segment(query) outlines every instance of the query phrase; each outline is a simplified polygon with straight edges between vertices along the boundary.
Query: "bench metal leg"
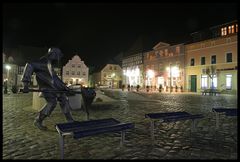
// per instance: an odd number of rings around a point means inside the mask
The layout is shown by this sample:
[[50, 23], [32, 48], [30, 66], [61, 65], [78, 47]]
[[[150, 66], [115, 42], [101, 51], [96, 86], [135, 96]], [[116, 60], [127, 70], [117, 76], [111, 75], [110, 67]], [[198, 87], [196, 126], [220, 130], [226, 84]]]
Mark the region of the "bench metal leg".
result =
[[124, 147], [123, 146], [125, 139], [125, 131], [121, 131], [121, 136], [120, 147]]
[[151, 139], [154, 140], [154, 121], [152, 119], [151, 124]]
[[216, 120], [216, 128], [219, 129], [219, 113], [215, 112]]
[[194, 119], [192, 121], [192, 131], [195, 132], [196, 130], [196, 123]]
[[64, 135], [63, 137], [60, 133], [59, 135], [59, 139], [60, 149], [60, 158], [63, 159], [64, 159]]

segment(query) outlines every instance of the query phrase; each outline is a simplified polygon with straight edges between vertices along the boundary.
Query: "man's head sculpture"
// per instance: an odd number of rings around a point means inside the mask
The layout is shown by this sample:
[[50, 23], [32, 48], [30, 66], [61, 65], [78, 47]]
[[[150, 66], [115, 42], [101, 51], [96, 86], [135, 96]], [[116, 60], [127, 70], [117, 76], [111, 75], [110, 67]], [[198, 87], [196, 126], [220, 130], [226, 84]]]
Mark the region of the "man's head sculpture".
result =
[[59, 61], [63, 56], [63, 55], [60, 49], [58, 48], [49, 48], [48, 51], [48, 59], [54, 61]]

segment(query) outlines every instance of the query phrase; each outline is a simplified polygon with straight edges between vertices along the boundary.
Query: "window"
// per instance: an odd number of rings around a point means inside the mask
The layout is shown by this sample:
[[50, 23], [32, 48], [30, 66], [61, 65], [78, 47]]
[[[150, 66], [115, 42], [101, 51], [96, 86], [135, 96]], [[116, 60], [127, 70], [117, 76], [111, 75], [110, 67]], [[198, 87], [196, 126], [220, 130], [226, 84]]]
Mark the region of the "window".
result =
[[205, 65], [205, 57], [201, 57], [201, 65]]
[[190, 64], [190, 66], [194, 66], [194, 58], [192, 58]]
[[110, 66], [110, 70], [112, 70], [112, 66]]
[[201, 87], [202, 89], [206, 89], [208, 87], [207, 82], [207, 77], [208, 79], [207, 75], [202, 75], [201, 78]]
[[227, 27], [223, 27], [225, 28], [221, 28], [221, 36], [223, 36], [227, 35]]
[[216, 55], [212, 55], [214, 56], [211, 56], [211, 64], [216, 64]]
[[75, 73], [76, 72], [72, 71], [72, 75], [75, 75]]
[[78, 65], [78, 68], [81, 68], [81, 65]]
[[228, 74], [227, 76], [226, 74], [226, 89], [230, 90], [231, 88], [232, 90], [232, 75]]
[[69, 75], [69, 71], [66, 71], [66, 75]]
[[83, 72], [83, 76], [87, 75], [85, 74], [87, 73]]
[[114, 70], [117, 70], [117, 67], [115, 65]]
[[211, 83], [210, 86], [211, 84], [211, 89], [213, 85], [214, 90], [216, 87], [217, 89], [217, 79], [216, 75], [213, 75], [213, 79], [210, 79]]
[[176, 54], [180, 54], [180, 47], [178, 45], [176, 48]]
[[75, 64], [72, 64], [73, 69], [75, 66]]
[[78, 70], [77, 75], [80, 75], [80, 71], [79, 72]]
[[227, 53], [226, 56], [226, 62], [232, 62], [232, 53]]
[[235, 29], [237, 33], [238, 31], [238, 24], [236, 24], [236, 28]]
[[230, 25], [232, 26], [228, 26], [228, 34], [234, 33], [234, 25]]

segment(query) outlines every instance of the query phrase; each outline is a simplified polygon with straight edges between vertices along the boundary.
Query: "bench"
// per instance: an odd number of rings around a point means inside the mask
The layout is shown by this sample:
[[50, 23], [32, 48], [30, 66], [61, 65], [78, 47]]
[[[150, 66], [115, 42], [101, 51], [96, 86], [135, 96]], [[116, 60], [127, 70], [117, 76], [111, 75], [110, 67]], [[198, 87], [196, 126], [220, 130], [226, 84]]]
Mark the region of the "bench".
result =
[[216, 108], [212, 108], [212, 110], [215, 114], [216, 118], [216, 128], [219, 129], [219, 122], [220, 114], [224, 114], [226, 116], [238, 116], [237, 113], [237, 108], [230, 108], [218, 107]]
[[206, 89], [202, 91], [202, 95], [207, 95], [207, 94], [216, 96], [216, 94], [220, 94], [221, 92], [219, 90], [215, 89]]
[[195, 131], [195, 120], [198, 119], [203, 118], [203, 115], [201, 114], [192, 115], [192, 114], [185, 112], [169, 112], [165, 113], [153, 113], [145, 114], [145, 117], [151, 119], [151, 137], [153, 141], [154, 139], [154, 125], [157, 120], [159, 120], [163, 123], [171, 122], [175, 122], [183, 120], [192, 120], [192, 130]]
[[120, 146], [124, 146], [123, 145], [125, 138], [125, 130], [134, 128], [134, 124], [132, 123], [122, 123], [119, 121], [115, 119], [111, 118], [110, 118], [105, 119], [93, 120], [79, 122], [77, 121], [70, 123], [64, 123], [56, 124], [56, 128], [59, 134], [60, 152], [60, 156], [62, 160], [64, 157], [64, 137], [68, 135], [71, 135], [74, 139], [78, 139], [89, 136], [112, 132], [121, 132], [121, 137]]

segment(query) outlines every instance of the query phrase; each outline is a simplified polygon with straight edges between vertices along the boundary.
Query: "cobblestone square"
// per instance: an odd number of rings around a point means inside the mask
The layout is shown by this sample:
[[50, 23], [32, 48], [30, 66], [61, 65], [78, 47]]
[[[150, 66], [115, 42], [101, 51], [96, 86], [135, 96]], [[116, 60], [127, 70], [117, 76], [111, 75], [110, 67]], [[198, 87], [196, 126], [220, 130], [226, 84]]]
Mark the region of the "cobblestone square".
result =
[[[96, 136], [86, 137], [79, 140], [75, 140], [69, 136], [65, 138], [65, 159], [237, 159], [237, 141], [237, 117], [231, 117], [221, 116], [220, 125], [220, 130], [215, 130], [215, 116], [212, 111], [212, 107], [220, 106], [229, 107], [237, 107], [237, 96], [232, 95], [204, 96], [200, 94], [181, 93], [173, 94], [161, 93], [131, 92], [116, 90], [104, 90], [104, 92], [99, 91], [96, 93], [111, 99], [100, 102], [94, 102], [90, 109], [90, 119], [114, 118], [123, 122], [134, 122], [135, 128], [126, 132], [126, 142], [122, 149], [119, 144], [120, 140], [120, 133], [113, 133], [103, 134]], [[50, 118], [45, 119], [44, 124], [49, 128], [48, 131], [41, 131], [33, 126], [33, 121], [37, 114], [36, 110], [32, 109], [32, 93], [27, 94], [12, 94], [3, 96], [3, 159], [59, 159], [60, 157], [58, 133], [55, 128], [55, 124], [65, 122], [64, 115], [61, 113], [59, 105], [55, 109]], [[155, 142], [151, 142], [150, 129], [150, 120], [144, 117], [146, 113], [163, 112], [170, 112], [173, 111], [185, 111], [194, 114], [202, 113], [205, 117], [197, 121], [197, 132], [191, 132], [191, 121], [180, 121], [173, 123], [163, 123], [157, 122], [155, 132]], [[86, 114], [82, 111], [72, 111], [74, 119], [80, 121], [86, 120]]]

